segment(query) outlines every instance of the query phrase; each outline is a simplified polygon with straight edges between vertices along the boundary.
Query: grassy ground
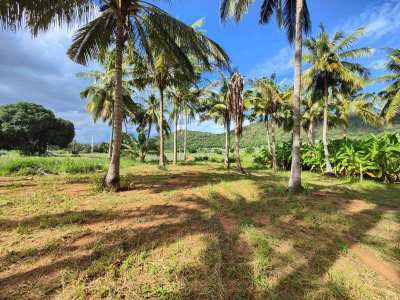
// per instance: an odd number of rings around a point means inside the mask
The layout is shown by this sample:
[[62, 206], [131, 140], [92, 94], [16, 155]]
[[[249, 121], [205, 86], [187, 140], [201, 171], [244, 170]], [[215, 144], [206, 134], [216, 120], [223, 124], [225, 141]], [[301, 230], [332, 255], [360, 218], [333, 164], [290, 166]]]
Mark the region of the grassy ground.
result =
[[152, 164], [125, 167], [123, 181], [127, 191], [116, 194], [95, 192], [90, 181], [90, 175], [55, 175], [36, 177], [0, 177], [0, 299], [96, 299], [100, 298], [121, 299], [399, 299], [400, 287], [400, 186], [326, 178], [310, 173], [304, 173], [304, 194], [295, 197], [286, 195], [287, 174], [254, 169], [251, 175], [243, 176], [223, 170], [219, 164], [203, 163], [162, 169]]

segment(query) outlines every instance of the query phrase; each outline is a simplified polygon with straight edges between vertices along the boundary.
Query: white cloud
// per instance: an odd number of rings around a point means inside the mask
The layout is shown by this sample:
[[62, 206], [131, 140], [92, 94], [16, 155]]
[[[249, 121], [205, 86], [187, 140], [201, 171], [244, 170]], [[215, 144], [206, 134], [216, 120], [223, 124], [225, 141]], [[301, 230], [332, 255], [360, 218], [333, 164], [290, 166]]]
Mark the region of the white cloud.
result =
[[383, 37], [392, 34], [396, 38], [398, 38], [400, 26], [400, 1], [396, 0], [387, 0], [385, 1], [378, 1], [373, 5], [368, 6], [361, 14], [347, 21], [341, 28], [344, 32], [350, 32], [359, 27], [364, 27], [366, 31], [366, 36], [364, 37], [372, 41], [377, 41]]
[[273, 73], [277, 73], [278, 75], [287, 74], [293, 67], [293, 51], [291, 47], [286, 47], [281, 49], [280, 49], [278, 53], [274, 56], [269, 58], [265, 61], [257, 65], [252, 69], [248, 73], [248, 77], [255, 78], [269, 75]]

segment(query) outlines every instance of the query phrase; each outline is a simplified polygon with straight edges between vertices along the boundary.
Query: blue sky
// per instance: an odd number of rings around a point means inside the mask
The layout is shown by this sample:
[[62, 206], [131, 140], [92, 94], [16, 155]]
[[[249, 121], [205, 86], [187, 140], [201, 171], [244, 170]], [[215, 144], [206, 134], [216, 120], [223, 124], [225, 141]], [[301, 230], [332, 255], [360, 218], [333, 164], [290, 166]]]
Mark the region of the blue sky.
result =
[[[23, 100], [39, 103], [53, 110], [58, 116], [72, 120], [75, 124], [78, 141], [89, 143], [93, 135], [96, 141], [107, 141], [110, 129], [104, 124], [94, 124], [85, 110], [85, 102], [79, 99], [79, 92], [88, 84], [75, 76], [77, 72], [90, 69], [95, 66], [84, 67], [71, 62], [65, 54], [74, 32], [56, 29], [34, 39], [26, 32], [21, 31], [16, 33], [0, 31], [0, 104], [11, 103]], [[287, 41], [285, 33], [278, 29], [274, 20], [268, 25], [258, 25], [258, 14], [261, 1], [256, 1], [241, 23], [237, 24], [232, 21], [222, 24], [218, 18], [219, 0], [175, 0], [168, 3], [162, 2], [162, 7], [176, 17], [190, 24], [200, 18], [205, 17], [204, 29], [207, 35], [219, 43], [229, 54], [233, 64], [247, 77], [263, 76], [276, 72], [281, 80], [292, 82], [292, 48]], [[337, 0], [308, 0], [313, 26], [312, 36], [317, 33], [319, 24], [323, 23], [330, 34], [338, 30], [350, 32], [361, 26], [365, 27], [367, 32], [357, 45], [378, 48], [372, 57], [361, 60], [375, 76], [381, 74], [385, 56], [384, 47], [400, 47], [400, 0], [355, 0], [351, 1]], [[200, 124], [194, 120], [189, 129], [216, 132], [221, 132], [222, 128], [210, 122]], [[371, 90], [380, 89], [378, 85], [367, 88]]]

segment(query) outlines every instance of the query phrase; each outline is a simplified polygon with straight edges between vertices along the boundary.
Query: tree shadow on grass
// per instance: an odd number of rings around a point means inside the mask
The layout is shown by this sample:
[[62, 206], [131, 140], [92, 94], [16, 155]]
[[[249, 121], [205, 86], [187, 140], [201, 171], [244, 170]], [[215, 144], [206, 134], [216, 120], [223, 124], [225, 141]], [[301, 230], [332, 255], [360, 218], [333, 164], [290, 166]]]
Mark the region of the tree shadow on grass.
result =
[[[41, 225], [45, 219], [46, 226], [60, 226], [75, 220], [75, 224], [84, 226], [102, 224], [102, 230], [87, 230], [45, 246], [40, 249], [34, 249], [14, 251], [0, 258], [2, 277], [0, 274], [0, 293], [4, 298], [22, 297], [29, 298], [34, 296], [49, 297], [60, 291], [62, 286], [60, 277], [62, 272], [78, 272], [85, 282], [92, 281], [99, 277], [104, 276], [107, 268], [112, 265], [116, 272], [127, 257], [131, 254], [154, 250], [160, 247], [164, 247], [190, 236], [200, 234], [204, 235], [205, 248], [201, 256], [200, 273], [195, 276], [197, 280], [202, 280], [204, 286], [208, 287], [209, 295], [216, 294], [223, 296], [239, 293], [244, 295], [246, 288], [236, 288], [244, 283], [243, 274], [248, 274], [244, 257], [235, 255], [235, 246], [238, 236], [238, 231], [230, 232], [224, 230], [219, 218], [204, 213], [209, 207], [208, 201], [196, 196], [182, 198], [178, 205], [152, 205], [146, 208], [136, 210], [114, 211], [93, 211], [70, 212], [62, 214], [46, 215], [24, 220], [25, 224], [38, 229], [44, 229]], [[177, 278], [181, 277], [183, 283], [188, 285], [185, 288], [176, 292], [176, 296], [189, 297], [196, 297], [204, 292], [203, 288], [199, 289], [187, 277], [198, 272], [195, 267], [189, 266], [179, 272]], [[33, 266], [9, 273], [7, 269], [12, 268], [15, 263], [33, 263]], [[8, 230], [14, 228], [17, 223], [3, 223], [2, 228]], [[104, 224], [118, 222], [104, 231]], [[21, 285], [26, 288], [20, 290]]]
[[[24, 255], [44, 262], [28, 270], [6, 273], [0, 277], [0, 293], [5, 297], [23, 297], [28, 298], [36, 293], [48, 298], [61, 290], [60, 272], [67, 270], [78, 272], [86, 284], [102, 276], [110, 266], [115, 269], [117, 281], [119, 268], [129, 255], [168, 246], [189, 236], [200, 234], [204, 236], [205, 248], [197, 264], [188, 266], [180, 270], [174, 279], [181, 281], [181, 289], [170, 291], [169, 296], [177, 298], [234, 299], [303, 299], [305, 294], [315, 291], [321, 287], [317, 282], [323, 277], [342, 254], [344, 247], [349, 248], [363, 238], [367, 232], [381, 220], [383, 212], [381, 202], [376, 202], [376, 207], [341, 216], [344, 227], [326, 226], [330, 213], [339, 208], [338, 201], [343, 200], [344, 206], [355, 197], [347, 187], [334, 186], [334, 196], [328, 198], [325, 194], [315, 195], [319, 190], [327, 190], [326, 186], [311, 185], [310, 193], [294, 197], [286, 197], [284, 180], [274, 175], [248, 177], [259, 187], [260, 195], [255, 199], [245, 199], [238, 190], [232, 199], [217, 192], [211, 192], [207, 197], [187, 196], [167, 205], [153, 205], [137, 210], [93, 211], [69, 212], [64, 214], [46, 215], [23, 220], [24, 224], [38, 229], [72, 223], [87, 226], [103, 225], [100, 231], [90, 230], [82, 235], [58, 243], [53, 247], [45, 247]], [[243, 249], [240, 235], [243, 224], [252, 226], [266, 235], [291, 242], [295, 251], [304, 254], [307, 259], [305, 263], [298, 264], [289, 272], [280, 277], [275, 284], [259, 289], [254, 282], [254, 271], [250, 264], [253, 249]], [[215, 182], [241, 180], [243, 176], [211, 174], [220, 177], [215, 179], [206, 178], [202, 179], [184, 173], [177, 179], [194, 180], [191, 187], [205, 185], [211, 180]], [[170, 190], [161, 186], [168, 183], [171, 177], [162, 174], [143, 181], [154, 191]], [[21, 257], [25, 254], [19, 252], [0, 258], [0, 263], [12, 267], [12, 258]], [[2, 230], [11, 230], [22, 222], [4, 221], [1, 225]], [[364, 191], [358, 189], [357, 198], [371, 199], [371, 189]], [[273, 267], [283, 269], [291, 266], [282, 259]], [[20, 286], [27, 286], [33, 289], [27, 292]], [[269, 270], [265, 274], [266, 280], [273, 273]], [[160, 180], [160, 186], [154, 188], [152, 184]], [[141, 182], [138, 177], [133, 177], [135, 183]], [[266, 255], [279, 256], [272, 251]], [[119, 295], [124, 296], [122, 289]]]
[[136, 190], [147, 191], [153, 193], [171, 192], [171, 191], [192, 189], [204, 186], [210, 184], [217, 184], [221, 182], [229, 182], [243, 179], [243, 177], [238, 174], [229, 174], [220, 172], [194, 171], [196, 172], [167, 173], [163, 174], [149, 175], [144, 176], [139, 174], [128, 174], [122, 177], [121, 180], [123, 186], [121, 191], [129, 191]]
[[[250, 201], [237, 193], [233, 199], [228, 199], [219, 193], [214, 193], [206, 200], [211, 208], [228, 213], [236, 218], [239, 223], [250, 224], [256, 228], [262, 230], [268, 229], [267, 233], [280, 240], [290, 241], [296, 251], [305, 255], [306, 262], [294, 267], [293, 271], [283, 276], [274, 284], [258, 293], [254, 292], [251, 296], [260, 299], [303, 299], [307, 294], [314, 293], [319, 294], [321, 290], [328, 289], [327, 297], [333, 293], [336, 297], [347, 299], [346, 291], [335, 290], [335, 282], [322, 283], [322, 279], [338, 259], [343, 255], [345, 251], [363, 240], [369, 230], [373, 228], [379, 223], [387, 209], [399, 208], [398, 201], [393, 198], [393, 204], [388, 207], [389, 199], [382, 201], [382, 194], [379, 199], [373, 198], [382, 193], [381, 187], [370, 187], [363, 190], [360, 187], [355, 191], [344, 186], [334, 186], [332, 194], [326, 193], [316, 194], [320, 190], [327, 190], [327, 186], [314, 185], [310, 186], [311, 191], [303, 195], [288, 197], [281, 194], [282, 187], [280, 183], [268, 181], [268, 177], [256, 177], [256, 183], [264, 193], [258, 201]], [[359, 210], [345, 212], [354, 201], [358, 201], [362, 199], [374, 204], [372, 207], [363, 207]], [[385, 278], [378, 273], [378, 278], [382, 278], [379, 284], [385, 286]], [[271, 185], [278, 189], [278, 192], [271, 192]], [[337, 222], [337, 225], [330, 226], [329, 222]], [[330, 215], [337, 215], [337, 220]], [[250, 285], [249, 290], [255, 290]], [[281, 268], [288, 267], [289, 265], [279, 267]], [[395, 192], [398, 187], [393, 187]], [[393, 194], [389, 192], [389, 198]], [[341, 226], [342, 221], [345, 226]]]
[[[63, 270], [80, 271], [92, 279], [104, 274], [105, 270], [100, 266], [96, 267], [97, 264], [104, 264], [104, 268], [110, 263], [115, 264], [116, 269], [125, 257], [133, 251], [139, 251], [149, 250], [172, 243], [188, 235], [207, 231], [208, 224], [199, 210], [171, 205], [154, 205], [138, 212], [126, 211], [115, 212], [111, 214], [105, 213], [86, 214], [85, 224], [96, 222], [107, 222], [114, 219], [120, 222], [131, 219], [139, 222], [138, 226], [126, 226], [122, 228], [112, 227], [108, 230], [96, 232], [92, 231], [82, 236], [82, 240], [74, 238], [58, 244], [54, 247], [46, 247], [31, 252], [31, 258], [48, 262], [33, 268], [28, 271], [17, 272], [0, 277], [0, 293], [4, 296], [18, 292], [18, 285], [40, 286], [40, 291], [45, 293], [55, 282], [59, 282], [58, 274]], [[9, 263], [11, 256], [18, 257], [23, 254], [15, 252], [0, 259], [2, 263]], [[41, 282], [45, 278], [53, 278], [51, 285], [46, 279]], [[78, 212], [79, 219], [83, 215]], [[139, 221], [144, 218], [143, 224]]]

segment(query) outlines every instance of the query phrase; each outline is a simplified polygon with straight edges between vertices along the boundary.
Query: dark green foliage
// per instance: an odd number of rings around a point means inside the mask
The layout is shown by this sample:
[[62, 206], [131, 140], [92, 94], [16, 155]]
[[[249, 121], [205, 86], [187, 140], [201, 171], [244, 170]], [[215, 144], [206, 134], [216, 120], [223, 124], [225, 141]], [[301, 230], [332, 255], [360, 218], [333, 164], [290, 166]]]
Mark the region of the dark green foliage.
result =
[[73, 139], [75, 134], [74, 130], [74, 126], [71, 122], [61, 119], [56, 118], [53, 112], [44, 108], [43, 106], [31, 103], [21, 102], [19, 103], [0, 106], [0, 148], [8, 150], [13, 149], [19, 150], [23, 153], [28, 154], [41, 154], [45, 153], [48, 146], [58, 146], [64, 149]]
[[[345, 138], [332, 141], [329, 146], [329, 150], [331, 154], [334, 171], [337, 175], [355, 177], [362, 179], [366, 177], [388, 183], [393, 182], [398, 182], [400, 179], [400, 133], [395, 134], [386, 134], [379, 136], [373, 136], [363, 139], [351, 139]], [[303, 144], [301, 148], [302, 168], [308, 170], [319, 172], [323, 172], [325, 165], [323, 149], [323, 145], [320, 143], [315, 145]], [[284, 142], [277, 145], [277, 155], [279, 167], [284, 170], [289, 170], [291, 161], [290, 142]], [[262, 148], [254, 155], [254, 162], [269, 166], [271, 165], [271, 156], [266, 148]]]

